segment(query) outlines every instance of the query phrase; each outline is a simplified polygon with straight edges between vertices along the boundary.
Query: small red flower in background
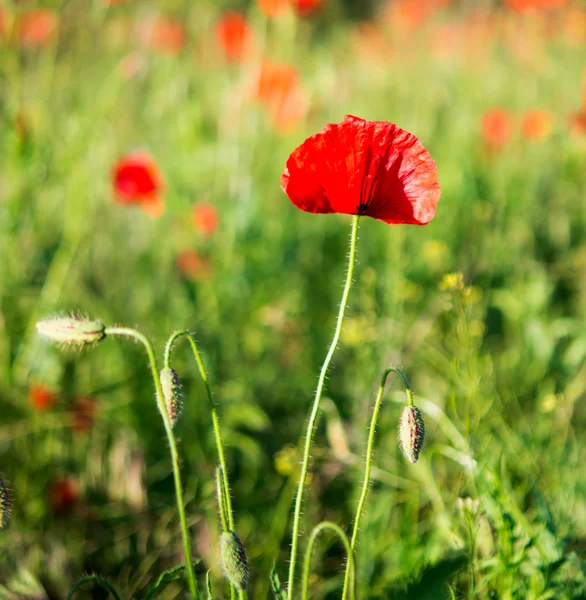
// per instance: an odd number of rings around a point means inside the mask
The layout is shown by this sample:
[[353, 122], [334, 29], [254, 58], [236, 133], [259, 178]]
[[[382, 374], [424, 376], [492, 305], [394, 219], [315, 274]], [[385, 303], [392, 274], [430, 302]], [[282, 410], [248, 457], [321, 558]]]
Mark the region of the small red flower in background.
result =
[[144, 152], [133, 152], [123, 157], [116, 163], [113, 173], [113, 186], [117, 201], [122, 204], [138, 204], [148, 214], [153, 217], [160, 216], [164, 211], [164, 205], [159, 195], [162, 188], [162, 176], [158, 167], [150, 155]]
[[566, 0], [506, 0], [505, 3], [511, 9], [517, 12], [531, 12], [533, 11], [560, 8], [567, 4]]
[[256, 88], [256, 98], [265, 105], [271, 117], [273, 124], [277, 130], [285, 132], [294, 130], [306, 113], [308, 104], [307, 98], [300, 86], [297, 70], [291, 65], [279, 63], [264, 62], [261, 66]]
[[176, 260], [177, 266], [182, 275], [190, 279], [197, 280], [207, 279], [212, 273], [212, 268], [211, 264], [208, 260], [203, 258], [193, 249], [185, 249], [179, 253]]
[[55, 38], [57, 31], [57, 17], [55, 13], [47, 9], [38, 9], [24, 14], [20, 17], [19, 28], [19, 38], [22, 46], [32, 48], [39, 48], [45, 46]]
[[210, 237], [216, 230], [218, 223], [218, 213], [214, 206], [208, 203], [199, 203], [194, 206], [192, 215], [194, 227], [206, 237]]
[[586, 110], [583, 110], [569, 115], [568, 120], [571, 132], [577, 136], [582, 136], [586, 135]]
[[295, 205], [302, 210], [313, 213], [338, 213], [369, 216], [390, 224], [426, 224], [434, 218], [441, 191], [437, 178], [437, 165], [416, 136], [401, 129], [394, 124], [380, 121], [371, 122], [352, 116], [346, 116], [340, 124], [330, 124], [295, 149], [288, 159], [281, 181], [281, 186]]
[[548, 110], [542, 109], [531, 109], [526, 112], [523, 118], [521, 130], [524, 137], [533, 140], [541, 140], [547, 138], [551, 133], [553, 125], [553, 119], [552, 115]]
[[31, 383], [29, 390], [29, 401], [34, 408], [39, 411], [45, 411], [51, 409], [57, 402], [59, 398], [57, 393], [46, 386], [43, 383]]
[[183, 47], [185, 42], [185, 32], [183, 26], [178, 22], [169, 18], [160, 17], [156, 19], [150, 19], [144, 22], [141, 27], [141, 38], [144, 43], [155, 49], [167, 54], [175, 55], [179, 53]]
[[53, 514], [63, 516], [71, 513], [77, 504], [80, 496], [79, 487], [76, 481], [68, 477], [54, 479], [51, 483], [48, 490], [48, 498]]
[[259, 8], [266, 16], [270, 18], [275, 17], [279, 15], [286, 11], [287, 7], [291, 4], [290, 0], [255, 0]]
[[253, 34], [244, 16], [237, 12], [229, 11], [224, 13], [216, 25], [216, 37], [219, 45], [226, 58], [231, 61], [239, 61], [246, 57], [251, 51], [253, 42]]
[[485, 142], [491, 150], [501, 150], [508, 142], [512, 135], [512, 122], [510, 114], [504, 109], [496, 108], [488, 111], [484, 114], [482, 122], [482, 130]]
[[309, 16], [315, 12], [320, 8], [323, 3], [323, 0], [291, 0], [291, 3], [297, 14], [304, 17]]
[[75, 399], [71, 407], [72, 419], [72, 426], [74, 431], [81, 434], [88, 433], [93, 427], [96, 420], [98, 409], [98, 402], [93, 398], [89, 396], [81, 397]]

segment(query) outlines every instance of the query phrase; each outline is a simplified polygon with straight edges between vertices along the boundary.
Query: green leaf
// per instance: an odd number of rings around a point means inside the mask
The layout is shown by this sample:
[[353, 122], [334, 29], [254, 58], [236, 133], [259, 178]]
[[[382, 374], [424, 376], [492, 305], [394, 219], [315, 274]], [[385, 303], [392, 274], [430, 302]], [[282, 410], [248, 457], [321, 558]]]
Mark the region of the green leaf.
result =
[[282, 585], [278, 574], [276, 570], [276, 566], [274, 564], [270, 574], [270, 579], [272, 590], [276, 600], [287, 600], [287, 595]]

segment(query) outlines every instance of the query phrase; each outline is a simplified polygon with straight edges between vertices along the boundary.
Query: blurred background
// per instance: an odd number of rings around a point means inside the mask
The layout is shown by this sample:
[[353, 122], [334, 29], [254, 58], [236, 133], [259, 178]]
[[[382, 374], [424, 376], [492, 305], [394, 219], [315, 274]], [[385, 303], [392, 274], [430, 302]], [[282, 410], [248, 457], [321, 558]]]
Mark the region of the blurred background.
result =
[[[361, 598], [491, 598], [564, 599], [585, 597], [586, 523], [584, 430], [586, 365], [586, 4], [569, 0], [452, 1], [448, 0], [276, 0], [236, 1], [128, 0], [0, 1], [0, 471], [14, 498], [12, 524], [0, 532], [0, 598], [65, 598], [70, 585], [88, 571], [108, 576], [124, 597], [141, 597], [162, 571], [183, 561], [168, 450], [144, 351], [134, 343], [112, 339], [81, 353], [62, 351], [36, 338], [34, 323], [41, 317], [75, 310], [111, 324], [139, 327], [160, 350], [173, 329], [194, 331], [207, 364], [226, 443], [238, 533], [246, 544], [252, 573], [250, 599], [269, 598], [269, 571], [274, 563], [285, 580], [300, 441], [320, 367], [332, 335], [344, 277], [350, 217], [316, 216], [296, 210], [279, 187], [288, 154], [309, 135], [348, 114], [393, 122], [417, 135], [436, 161], [443, 193], [434, 222], [425, 227], [394, 226], [362, 218], [356, 277], [342, 339], [331, 370], [315, 443], [303, 517], [305, 534], [323, 518], [350, 529], [361, 484], [368, 423], [382, 369], [394, 364], [404, 369], [427, 424], [426, 446], [415, 467], [400, 455], [395, 431], [404, 395], [396, 381], [387, 392], [377, 435], [376, 468], [357, 547]], [[213, 480], [216, 460], [208, 401], [187, 347], [178, 344], [173, 362], [184, 384], [185, 407], [177, 427], [189, 523], [201, 586], [209, 568], [217, 597], [228, 597], [217, 558], [218, 522]], [[344, 557], [339, 545], [326, 534], [313, 561], [312, 599], [339, 598]], [[185, 598], [181, 582], [174, 582], [158, 597]], [[94, 589], [85, 597], [106, 598]]]

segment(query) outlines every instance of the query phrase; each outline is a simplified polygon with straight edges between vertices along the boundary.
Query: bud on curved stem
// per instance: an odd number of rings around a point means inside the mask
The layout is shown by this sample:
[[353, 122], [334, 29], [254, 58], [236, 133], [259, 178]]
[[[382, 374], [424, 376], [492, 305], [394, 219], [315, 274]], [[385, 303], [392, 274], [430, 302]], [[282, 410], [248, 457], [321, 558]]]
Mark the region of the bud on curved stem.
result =
[[421, 412], [417, 407], [412, 405], [404, 407], [400, 419], [398, 432], [401, 450], [407, 459], [413, 464], [417, 462], [419, 455], [424, 443], [425, 429], [423, 418]]
[[160, 377], [163, 394], [166, 407], [173, 429], [174, 428], [181, 414], [183, 404], [181, 384], [177, 372], [169, 367], [165, 367], [160, 372]]
[[37, 330], [40, 335], [50, 341], [58, 344], [82, 347], [99, 342], [105, 337], [105, 326], [100, 320], [91, 320], [86, 318], [66, 317], [60, 317], [58, 316], [41, 320], [36, 325]]
[[234, 586], [239, 592], [247, 590], [249, 578], [249, 572], [246, 552], [242, 542], [235, 532], [231, 531], [226, 531], [221, 534], [220, 541], [220, 558], [223, 571], [230, 584]]
[[[338, 536], [345, 547], [347, 554], [347, 573], [349, 573], [352, 580], [350, 587], [350, 596], [351, 600], [355, 600], [356, 596], [356, 583], [355, 562], [353, 550], [344, 531], [335, 523], [324, 521], [316, 526], [311, 533], [306, 553], [302, 587], [302, 600], [306, 600], [308, 597], [311, 562], [314, 545], [319, 534], [325, 529], [330, 529]], [[346, 593], [346, 584], [343, 592]]]
[[[355, 549], [360, 522], [370, 485], [370, 480], [376, 427], [381, 406], [386, 382], [390, 374], [394, 373], [401, 379], [404, 386], [408, 405], [405, 409], [413, 407], [413, 395], [407, 379], [401, 370], [397, 368], [391, 367], [384, 371], [382, 377], [374, 407], [373, 413], [370, 426], [367, 446], [364, 479], [362, 489], [356, 513], [351, 541], [351, 550]], [[346, 600], [350, 575], [348, 566], [345, 575], [344, 590], [341, 600]]]

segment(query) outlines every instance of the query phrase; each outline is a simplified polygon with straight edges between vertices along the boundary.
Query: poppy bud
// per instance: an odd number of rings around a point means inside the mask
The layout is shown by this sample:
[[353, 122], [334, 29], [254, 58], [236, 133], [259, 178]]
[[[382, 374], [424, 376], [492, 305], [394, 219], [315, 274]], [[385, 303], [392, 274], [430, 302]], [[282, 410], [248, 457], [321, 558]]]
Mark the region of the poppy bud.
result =
[[246, 590], [248, 585], [249, 577], [249, 572], [245, 548], [239, 537], [233, 531], [223, 532], [220, 538], [220, 559], [224, 574], [230, 583], [240, 590]]
[[424, 422], [420, 410], [414, 406], [406, 406], [403, 410], [401, 414], [398, 432], [400, 445], [404, 455], [412, 463], [416, 463], [423, 445], [425, 433]]
[[0, 529], [6, 528], [9, 524], [11, 517], [12, 503], [12, 499], [9, 491], [6, 486], [2, 477], [0, 475]]
[[36, 327], [40, 335], [58, 344], [78, 346], [80, 347], [101, 341], [105, 336], [105, 326], [100, 320], [90, 320], [86, 318], [66, 317], [55, 317], [42, 320], [36, 323]]
[[172, 427], [174, 427], [177, 422], [182, 411], [182, 395], [181, 386], [177, 372], [173, 369], [167, 367], [161, 370], [160, 375], [161, 384], [165, 403]]

